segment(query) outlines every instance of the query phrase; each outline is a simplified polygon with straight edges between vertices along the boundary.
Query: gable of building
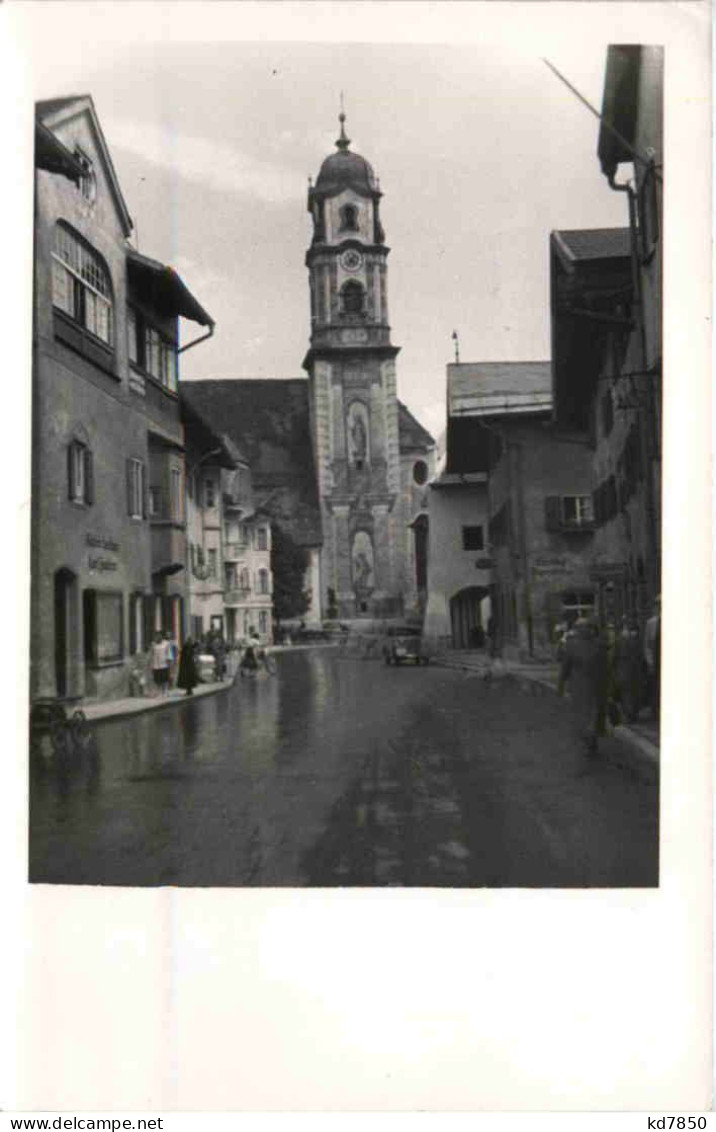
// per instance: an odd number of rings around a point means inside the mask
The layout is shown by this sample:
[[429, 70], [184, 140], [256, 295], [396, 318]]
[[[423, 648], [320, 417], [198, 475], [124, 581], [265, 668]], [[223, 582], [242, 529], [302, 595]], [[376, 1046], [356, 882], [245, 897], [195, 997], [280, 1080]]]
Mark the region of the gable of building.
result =
[[121, 228], [126, 238], [131, 234], [133, 226], [106, 140], [90, 95], [84, 94], [40, 101], [36, 103], [36, 118], [43, 128], [51, 132], [69, 152], [73, 153], [75, 137], [78, 131], [78, 119], [83, 119], [83, 128], [89, 132], [94, 150], [113, 201]]

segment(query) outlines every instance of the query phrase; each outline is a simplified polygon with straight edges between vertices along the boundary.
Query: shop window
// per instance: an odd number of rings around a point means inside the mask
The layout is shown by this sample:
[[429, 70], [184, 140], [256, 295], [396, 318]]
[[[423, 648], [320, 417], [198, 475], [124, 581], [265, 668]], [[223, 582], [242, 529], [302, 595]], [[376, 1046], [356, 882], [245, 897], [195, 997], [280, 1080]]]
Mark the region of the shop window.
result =
[[68, 497], [74, 504], [91, 505], [94, 500], [93, 469], [93, 461], [92, 454], [87, 445], [79, 441], [72, 441], [68, 447]]
[[482, 526], [462, 526], [462, 542], [464, 551], [482, 551], [484, 548], [484, 534]]
[[135, 459], [127, 459], [126, 466], [127, 506], [129, 516], [134, 519], [141, 519], [147, 516], [148, 502], [145, 498], [146, 494], [146, 468], [142, 461]]
[[123, 655], [123, 598], [122, 593], [85, 590], [83, 596], [83, 614], [85, 657], [87, 663], [96, 666], [121, 662]]
[[113, 340], [113, 307], [109, 273], [99, 255], [70, 229], [59, 222], [55, 227], [52, 270], [52, 290], [53, 306], [106, 345], [111, 347]]
[[173, 393], [177, 393], [177, 353], [175, 344], [162, 335], [145, 317], [139, 310], [129, 306], [127, 312], [128, 353], [130, 363], [142, 370], [165, 388]]

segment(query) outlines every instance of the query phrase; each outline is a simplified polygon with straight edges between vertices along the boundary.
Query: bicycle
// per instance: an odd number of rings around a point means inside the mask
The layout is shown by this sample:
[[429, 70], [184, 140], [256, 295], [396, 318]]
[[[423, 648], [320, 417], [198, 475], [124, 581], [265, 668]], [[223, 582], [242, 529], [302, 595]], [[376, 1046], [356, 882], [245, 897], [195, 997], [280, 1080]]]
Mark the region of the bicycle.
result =
[[[244, 651], [239, 664], [239, 673], [240, 677], [257, 674], [262, 667], [269, 675], [275, 675], [277, 671], [277, 666], [275, 658], [265, 649], [261, 647], [248, 646]], [[248, 658], [251, 653], [251, 660]]]

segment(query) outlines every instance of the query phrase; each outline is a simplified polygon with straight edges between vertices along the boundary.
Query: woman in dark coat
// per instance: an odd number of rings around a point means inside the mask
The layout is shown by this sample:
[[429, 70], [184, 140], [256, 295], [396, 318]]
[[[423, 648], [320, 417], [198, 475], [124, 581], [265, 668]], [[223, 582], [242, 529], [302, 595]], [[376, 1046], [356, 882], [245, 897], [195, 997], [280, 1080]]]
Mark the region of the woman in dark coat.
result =
[[177, 686], [186, 690], [187, 695], [193, 694], [193, 690], [199, 682], [198, 669], [196, 659], [196, 646], [192, 638], [188, 637], [185, 641], [181, 650], [178, 673]]
[[571, 697], [571, 715], [575, 735], [583, 744], [588, 754], [596, 754], [598, 738], [604, 733], [604, 725], [608, 686], [608, 656], [606, 642], [602, 637], [595, 622], [590, 619], [580, 619], [575, 624], [573, 637], [567, 639], [564, 650], [559, 681], [559, 690], [562, 695], [568, 683]]

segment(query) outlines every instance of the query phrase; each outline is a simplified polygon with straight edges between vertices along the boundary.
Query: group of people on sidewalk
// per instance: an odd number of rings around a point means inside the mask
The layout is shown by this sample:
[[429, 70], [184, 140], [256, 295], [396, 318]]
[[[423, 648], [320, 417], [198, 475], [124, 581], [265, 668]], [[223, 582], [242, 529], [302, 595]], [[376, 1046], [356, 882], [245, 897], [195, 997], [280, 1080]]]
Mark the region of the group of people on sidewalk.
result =
[[147, 656], [141, 657], [132, 672], [131, 689], [133, 695], [142, 696], [146, 693], [146, 672], [150, 669], [156, 696], [167, 697], [172, 688], [182, 689], [190, 696], [201, 681], [199, 656], [207, 654], [214, 658], [214, 678], [219, 681], [226, 679], [227, 665], [227, 648], [220, 633], [210, 634], [206, 641], [198, 641], [190, 636], [186, 638], [181, 648], [168, 632], [157, 631]]
[[661, 647], [660, 598], [656, 598], [653, 616], [647, 622], [642, 643], [637, 627], [625, 618], [620, 632], [610, 637], [602, 632], [594, 618], [580, 617], [564, 635], [559, 646], [560, 673], [558, 691], [563, 695], [568, 688], [574, 729], [589, 755], [597, 754], [598, 739], [605, 734], [607, 719], [613, 724], [620, 721], [622, 712], [632, 721], [637, 718], [643, 697], [642, 689], [646, 686], [646, 697], [652, 719], [658, 720], [660, 709], [660, 655]]

